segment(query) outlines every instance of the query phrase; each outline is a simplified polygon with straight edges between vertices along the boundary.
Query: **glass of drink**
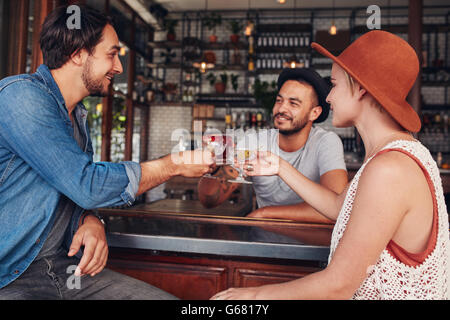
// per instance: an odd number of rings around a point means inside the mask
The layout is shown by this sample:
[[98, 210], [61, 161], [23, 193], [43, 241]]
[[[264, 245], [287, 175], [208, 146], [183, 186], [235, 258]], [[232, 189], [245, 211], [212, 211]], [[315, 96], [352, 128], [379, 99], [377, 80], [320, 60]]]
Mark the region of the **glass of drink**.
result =
[[235, 156], [239, 166], [238, 168], [239, 174], [236, 178], [232, 180], [227, 180], [230, 182], [235, 183], [252, 184], [252, 182], [250, 181], [245, 180], [243, 167], [246, 161], [252, 160], [257, 157], [256, 156], [256, 151], [247, 149], [245, 148], [237, 148], [235, 151]]
[[[216, 165], [220, 166], [226, 164], [228, 155], [227, 150], [233, 147], [233, 141], [232, 136], [225, 135], [216, 133], [209, 134], [205, 133], [202, 138], [202, 145], [203, 149], [211, 152], [213, 156]], [[203, 176], [205, 177], [216, 178], [209, 173]]]

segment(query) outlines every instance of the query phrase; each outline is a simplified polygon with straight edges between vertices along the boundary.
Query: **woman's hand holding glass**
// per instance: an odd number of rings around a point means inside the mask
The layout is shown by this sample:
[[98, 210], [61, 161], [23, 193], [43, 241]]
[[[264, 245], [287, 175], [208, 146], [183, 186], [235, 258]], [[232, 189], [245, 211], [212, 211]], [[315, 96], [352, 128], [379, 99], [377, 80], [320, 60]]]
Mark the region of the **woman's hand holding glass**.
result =
[[[270, 152], [266, 151], [258, 151], [257, 156], [250, 160], [245, 162], [241, 167], [247, 176], [263, 176], [278, 175], [280, 167], [280, 161], [281, 161], [280, 157]], [[239, 163], [236, 164], [239, 165]]]

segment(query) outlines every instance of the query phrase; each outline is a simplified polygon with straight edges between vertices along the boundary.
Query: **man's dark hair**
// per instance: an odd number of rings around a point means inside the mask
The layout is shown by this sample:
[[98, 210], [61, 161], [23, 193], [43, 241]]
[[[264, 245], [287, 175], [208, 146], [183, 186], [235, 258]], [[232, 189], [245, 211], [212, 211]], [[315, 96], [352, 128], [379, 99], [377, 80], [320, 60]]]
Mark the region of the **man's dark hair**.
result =
[[77, 53], [84, 49], [90, 54], [92, 54], [97, 44], [101, 41], [104, 29], [108, 24], [112, 25], [112, 20], [108, 17], [96, 10], [79, 5], [80, 11], [80, 28], [69, 28], [67, 24], [68, 19], [74, 14], [71, 11], [67, 12], [68, 6], [61, 6], [52, 11], [45, 19], [40, 36], [40, 45], [43, 55], [43, 62], [50, 69], [57, 69], [63, 66], [70, 58], [73, 53]]

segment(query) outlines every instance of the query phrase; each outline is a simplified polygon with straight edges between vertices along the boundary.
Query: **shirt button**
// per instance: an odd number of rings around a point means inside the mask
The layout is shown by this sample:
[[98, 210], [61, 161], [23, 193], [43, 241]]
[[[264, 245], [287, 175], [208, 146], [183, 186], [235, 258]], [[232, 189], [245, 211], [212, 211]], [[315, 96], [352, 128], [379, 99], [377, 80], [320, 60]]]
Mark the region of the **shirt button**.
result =
[[36, 244], [39, 244], [40, 243], [40, 239], [39, 238], [36, 240]]
[[19, 270], [15, 270], [14, 273], [14, 274], [18, 274], [19, 272]]

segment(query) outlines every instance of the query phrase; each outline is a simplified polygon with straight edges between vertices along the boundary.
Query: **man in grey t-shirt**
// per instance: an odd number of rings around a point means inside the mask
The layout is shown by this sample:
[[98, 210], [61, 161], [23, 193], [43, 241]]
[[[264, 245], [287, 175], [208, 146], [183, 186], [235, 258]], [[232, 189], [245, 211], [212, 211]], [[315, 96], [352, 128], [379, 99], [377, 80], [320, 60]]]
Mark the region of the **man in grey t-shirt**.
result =
[[[273, 110], [273, 123], [275, 130], [271, 130], [267, 141], [269, 150], [287, 160], [303, 174], [310, 179], [338, 193], [343, 191], [348, 181], [348, 177], [344, 160], [343, 147], [340, 139], [335, 133], [326, 131], [312, 124], [325, 121], [328, 116], [330, 107], [326, 100], [330, 88], [324, 79], [313, 69], [302, 68], [300, 69], [284, 69], [278, 79], [278, 94]], [[328, 223], [332, 222], [306, 203], [277, 176], [251, 177], [258, 205], [258, 209], [250, 213], [248, 217], [280, 218], [301, 221]], [[199, 197], [202, 202], [211, 207], [225, 199], [222, 195], [213, 199], [202, 196], [202, 189], [213, 190], [212, 182], [202, 178], [199, 184]]]
[[[323, 78], [312, 69], [301, 68], [303, 69], [284, 69], [278, 79], [278, 94], [273, 110], [273, 120], [274, 128], [279, 130], [278, 135], [271, 135], [270, 145], [271, 151], [277, 154], [295, 167], [308, 178], [338, 193], [343, 192], [348, 180], [344, 159], [342, 142], [335, 133], [326, 131], [312, 124], [325, 121], [328, 116], [330, 106], [325, 100], [330, 88]], [[322, 222], [332, 222], [306, 203], [277, 176], [252, 177], [254, 188], [259, 208], [248, 215], [252, 217], [281, 218], [305, 221]]]

